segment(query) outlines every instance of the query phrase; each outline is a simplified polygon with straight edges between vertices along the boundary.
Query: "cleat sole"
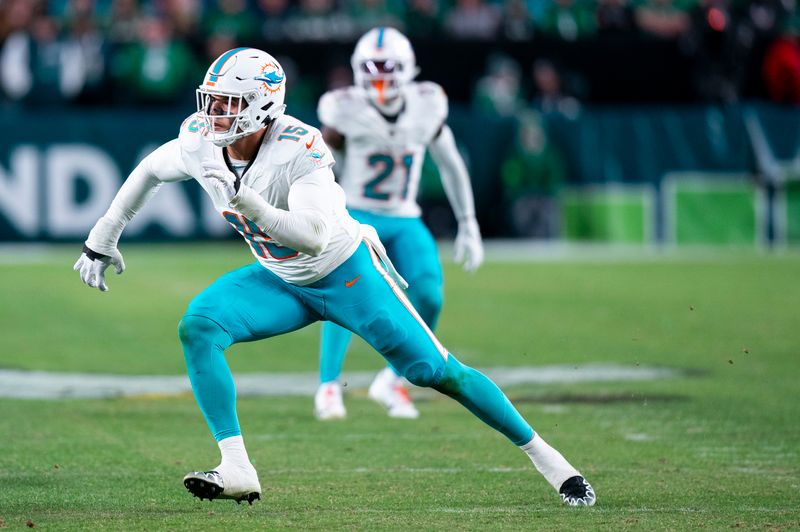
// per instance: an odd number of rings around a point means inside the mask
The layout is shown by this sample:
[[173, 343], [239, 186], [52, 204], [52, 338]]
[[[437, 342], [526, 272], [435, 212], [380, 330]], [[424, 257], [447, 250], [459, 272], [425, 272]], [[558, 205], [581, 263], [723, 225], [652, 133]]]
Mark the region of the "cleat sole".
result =
[[199, 478], [186, 478], [184, 481], [184, 485], [191, 494], [201, 500], [207, 499], [210, 501], [218, 497], [222, 494], [223, 488], [218, 485]]

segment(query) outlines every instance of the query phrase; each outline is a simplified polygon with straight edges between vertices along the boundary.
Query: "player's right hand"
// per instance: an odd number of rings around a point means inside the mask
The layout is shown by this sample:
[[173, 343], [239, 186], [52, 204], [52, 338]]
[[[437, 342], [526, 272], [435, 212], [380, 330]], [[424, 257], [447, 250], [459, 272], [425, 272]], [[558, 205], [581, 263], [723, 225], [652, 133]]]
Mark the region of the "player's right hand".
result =
[[109, 290], [105, 282], [104, 273], [109, 266], [113, 265], [117, 274], [121, 274], [125, 269], [124, 261], [120, 252], [114, 248], [113, 255], [104, 255], [91, 250], [88, 246], [84, 245], [81, 255], [73, 267], [74, 270], [79, 272], [81, 280], [90, 287], [99, 289], [104, 292]]
[[225, 200], [229, 203], [237, 193], [241, 182], [239, 178], [222, 163], [213, 159], [206, 159], [201, 162], [202, 173], [202, 177], [208, 180], [210, 184], [214, 187]]
[[455, 261], [463, 264], [464, 270], [471, 273], [477, 270], [483, 262], [484, 258], [484, 251], [479, 227], [475, 218], [469, 218], [459, 223], [458, 230], [454, 246], [455, 252]]

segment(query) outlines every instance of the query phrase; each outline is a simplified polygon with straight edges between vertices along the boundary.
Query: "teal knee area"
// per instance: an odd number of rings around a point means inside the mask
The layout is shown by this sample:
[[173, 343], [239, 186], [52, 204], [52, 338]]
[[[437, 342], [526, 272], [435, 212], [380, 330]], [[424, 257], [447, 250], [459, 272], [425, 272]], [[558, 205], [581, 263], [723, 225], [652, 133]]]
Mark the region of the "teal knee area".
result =
[[390, 355], [396, 348], [404, 343], [408, 335], [405, 329], [397, 324], [396, 320], [393, 319], [388, 312], [381, 311], [364, 326], [365, 338], [372, 344], [375, 349], [385, 356]]
[[178, 332], [187, 364], [190, 367], [198, 363], [203, 359], [209, 357], [214, 350], [219, 348], [223, 350], [231, 344], [230, 337], [222, 327], [212, 320], [201, 316], [189, 315], [183, 317], [179, 325]]
[[458, 396], [462, 393], [465, 382], [468, 377], [467, 368], [460, 363], [452, 354], [449, 354], [446, 364], [445, 363], [440, 377], [433, 387], [435, 389], [440, 392], [450, 396]]
[[431, 329], [435, 328], [438, 317], [443, 304], [443, 294], [441, 282], [437, 279], [432, 277], [426, 277], [410, 281], [407, 294], [413, 305], [422, 318]]
[[405, 378], [414, 385], [422, 387], [434, 387], [440, 378], [445, 366], [443, 359], [439, 358], [441, 362], [435, 363], [425, 360], [416, 361], [410, 364], [402, 373]]

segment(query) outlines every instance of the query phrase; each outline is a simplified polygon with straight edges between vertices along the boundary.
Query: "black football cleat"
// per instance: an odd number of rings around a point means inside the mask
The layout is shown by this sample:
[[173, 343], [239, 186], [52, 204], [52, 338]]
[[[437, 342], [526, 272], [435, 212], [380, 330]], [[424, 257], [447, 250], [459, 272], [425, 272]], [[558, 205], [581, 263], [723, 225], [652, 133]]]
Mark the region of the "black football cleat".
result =
[[559, 491], [562, 501], [569, 506], [593, 506], [596, 501], [596, 495], [591, 485], [581, 476], [573, 476], [566, 480], [561, 486]]

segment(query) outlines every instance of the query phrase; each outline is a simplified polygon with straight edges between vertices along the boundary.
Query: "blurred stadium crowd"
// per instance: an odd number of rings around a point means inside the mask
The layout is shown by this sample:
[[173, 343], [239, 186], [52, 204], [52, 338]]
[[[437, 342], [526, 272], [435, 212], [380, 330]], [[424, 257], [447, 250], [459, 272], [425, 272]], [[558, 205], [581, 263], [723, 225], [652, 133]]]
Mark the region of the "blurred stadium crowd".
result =
[[[800, 105], [800, 17], [794, 0], [0, 0], [0, 106], [12, 120], [34, 120], [42, 108], [60, 110], [59, 119], [71, 123], [86, 109], [101, 109], [94, 119], [112, 119], [109, 106], [141, 112], [154, 108], [181, 118], [194, 108], [193, 92], [209, 63], [225, 51], [240, 46], [261, 47], [279, 58], [288, 78], [287, 103], [292, 114], [313, 123], [317, 100], [324, 91], [352, 83], [349, 60], [356, 38], [372, 27], [389, 24], [406, 32], [414, 43], [423, 78], [441, 83], [452, 101], [450, 120], [470, 165], [482, 226], [490, 233], [548, 238], [560, 235], [563, 215], [560, 196], [565, 184], [592, 181], [658, 181], [662, 167], [680, 166], [684, 134], [693, 117], [685, 105], [664, 134], [679, 147], [666, 154], [637, 149], [638, 160], [603, 143], [630, 145], [636, 141], [634, 129], [619, 126], [588, 137], [573, 128], [557, 133], [558, 123], [587, 124], [587, 132], [600, 122], [590, 114], [595, 104], [623, 104], [612, 111], [623, 121], [627, 103], [643, 104], [651, 112], [659, 112], [664, 103], [714, 106], [761, 99], [787, 105]], [[423, 171], [422, 199], [428, 224], [440, 235], [450, 230], [431, 206], [447, 205], [430, 161]], [[591, 161], [604, 156], [614, 164], [592, 165], [591, 176], [581, 174], [577, 154]], [[719, 138], [726, 136], [712, 113], [704, 127]], [[590, 137], [606, 151], [585, 151]], [[499, 219], [493, 206], [502, 201], [507, 219]], [[654, 132], [665, 128], [654, 117]]]
[[[227, 0], [0, 0], [0, 93], [5, 101], [40, 105], [145, 103], [168, 104], [185, 99], [186, 89], [196, 84], [206, 65], [223, 51], [245, 43], [280, 52], [291, 82], [290, 100], [309, 105], [326, 89], [350, 82], [346, 51], [360, 34], [377, 25], [390, 25], [405, 31], [418, 45], [418, 55], [441, 53], [442, 44], [479, 43], [479, 47], [456, 48], [459, 54], [448, 62], [459, 62], [460, 51], [479, 50], [481, 71], [468, 80], [470, 88], [450, 95], [505, 114], [517, 110], [521, 70], [532, 69], [525, 92], [534, 94], [541, 107], [574, 111], [574, 100], [561, 101], [561, 91], [579, 98], [592, 95], [579, 64], [571, 73], [544, 57], [522, 65], [531, 53], [486, 56], [495, 49], [526, 50], [540, 43], [549, 43], [549, 50], [572, 43], [605, 41], [625, 36], [608, 62], [625, 62], [625, 56], [637, 53], [637, 43], [667, 43], [694, 60], [692, 98], [734, 102], [742, 96], [744, 71], [753, 62], [752, 51], [756, 49], [761, 86], [751, 93], [783, 102], [800, 103], [800, 52], [794, 30], [799, 27], [795, 0]], [[309, 46], [317, 51], [316, 72], [310, 72], [307, 60], [298, 73], [292, 52]], [[636, 77], [636, 65], [632, 65], [627, 77]]]

